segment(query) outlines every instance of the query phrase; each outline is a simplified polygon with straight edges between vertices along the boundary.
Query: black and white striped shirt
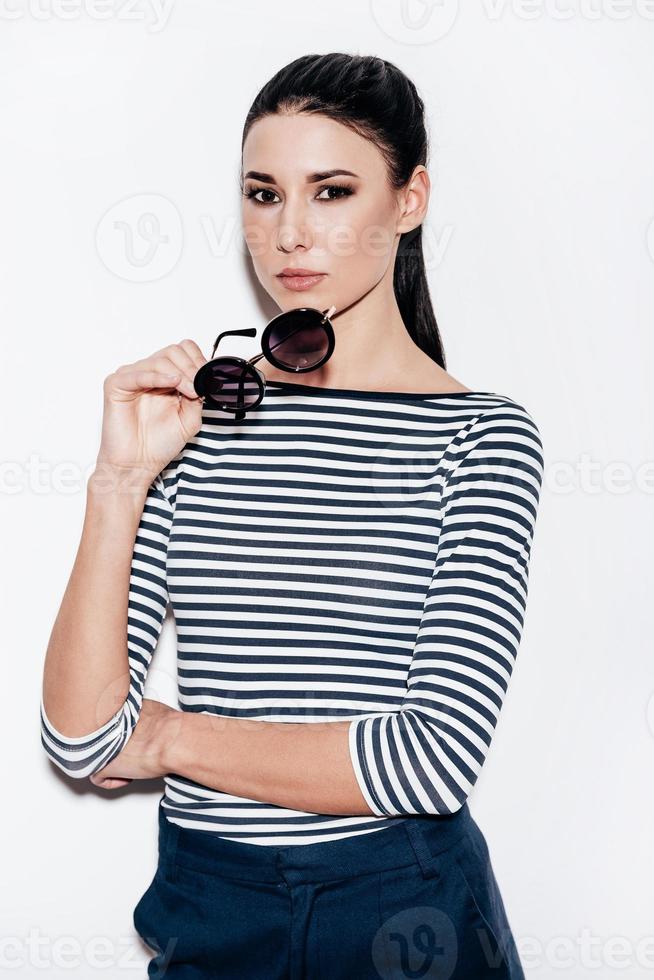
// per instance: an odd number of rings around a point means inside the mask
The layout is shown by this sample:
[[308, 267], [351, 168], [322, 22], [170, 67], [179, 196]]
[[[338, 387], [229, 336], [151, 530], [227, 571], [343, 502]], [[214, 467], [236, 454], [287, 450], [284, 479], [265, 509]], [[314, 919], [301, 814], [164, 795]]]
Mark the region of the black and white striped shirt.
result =
[[335, 815], [298, 811], [217, 791], [175, 774], [166, 775], [161, 803], [168, 820], [252, 844], [308, 844], [378, 830], [410, 814], [450, 814], [462, 806], [476, 781], [488, 751], [514, 665], [525, 617], [529, 561], [543, 475], [543, 447], [537, 426], [526, 409], [507, 396], [484, 392], [419, 394], [361, 391], [270, 381], [262, 403], [238, 423], [230, 413], [204, 405], [201, 429], [151, 484], [134, 545], [129, 592], [128, 643], [132, 685], [124, 706], [98, 730], [78, 739], [64, 736], [49, 723], [41, 701], [42, 744], [53, 762], [73, 777], [84, 778], [104, 767], [121, 751], [138, 720], [145, 678], [169, 601], [175, 616], [178, 645], [179, 706], [182, 710], [280, 722], [310, 723], [349, 719], [349, 750], [354, 772], [373, 815]]

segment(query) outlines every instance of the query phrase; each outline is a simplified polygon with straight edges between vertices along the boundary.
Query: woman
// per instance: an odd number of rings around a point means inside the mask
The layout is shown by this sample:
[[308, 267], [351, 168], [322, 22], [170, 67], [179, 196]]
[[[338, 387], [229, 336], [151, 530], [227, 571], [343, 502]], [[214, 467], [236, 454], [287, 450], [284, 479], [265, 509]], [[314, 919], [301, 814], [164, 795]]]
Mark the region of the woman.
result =
[[[136, 779], [164, 776], [165, 790], [159, 804], [159, 865], [133, 916], [137, 931], [157, 953], [147, 969], [171, 977], [524, 977], [484, 838], [466, 802], [486, 757], [515, 661], [525, 613], [529, 561], [543, 472], [540, 432], [526, 409], [506, 395], [470, 390], [448, 373], [428, 290], [420, 236], [429, 196], [424, 106], [413, 84], [398, 68], [380, 58], [337, 54], [303, 56], [281, 70], [259, 92], [245, 122], [242, 147], [242, 218], [257, 278], [281, 309], [336, 307], [334, 354], [299, 384], [268, 363], [264, 399], [242, 419], [197, 397], [193, 381], [206, 359], [195, 341], [186, 339], [112, 373], [105, 381], [103, 430], [96, 468], [89, 481], [81, 545], [47, 651], [41, 712], [43, 746], [60, 769], [110, 789]], [[143, 685], [169, 600], [177, 623], [180, 712], [143, 696]]]

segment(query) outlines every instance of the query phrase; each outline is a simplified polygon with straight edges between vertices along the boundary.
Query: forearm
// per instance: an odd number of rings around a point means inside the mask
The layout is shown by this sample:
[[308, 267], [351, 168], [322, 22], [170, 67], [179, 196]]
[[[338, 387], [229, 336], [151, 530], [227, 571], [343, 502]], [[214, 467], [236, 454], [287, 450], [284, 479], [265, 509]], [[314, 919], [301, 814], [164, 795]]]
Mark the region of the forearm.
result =
[[176, 712], [164, 736], [163, 763], [166, 772], [176, 773], [206, 786], [229, 794], [306, 812], [343, 815], [370, 815], [371, 811], [361, 793], [351, 763], [348, 746], [348, 722], [294, 723], [228, 718], [205, 714]]
[[43, 703], [49, 719], [64, 736], [75, 737], [92, 732], [111, 718], [125, 701], [129, 688], [127, 618], [130, 566], [133, 547], [150, 480], [146, 474], [115, 479], [96, 470], [87, 481], [85, 515], [81, 538], [73, 568], [51, 634], [46, 654], [43, 675]]

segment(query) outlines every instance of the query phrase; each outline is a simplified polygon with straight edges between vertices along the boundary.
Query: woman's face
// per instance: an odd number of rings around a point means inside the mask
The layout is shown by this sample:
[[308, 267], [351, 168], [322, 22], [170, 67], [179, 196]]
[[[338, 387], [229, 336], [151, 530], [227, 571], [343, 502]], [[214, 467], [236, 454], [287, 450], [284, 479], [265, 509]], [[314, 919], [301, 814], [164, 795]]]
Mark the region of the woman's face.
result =
[[[259, 282], [283, 311], [305, 305], [324, 310], [333, 304], [339, 312], [367, 294], [394, 265], [401, 211], [399, 195], [389, 186], [385, 161], [375, 145], [338, 122], [317, 114], [276, 115], [261, 117], [250, 130], [243, 148], [242, 171], [243, 180], [242, 217], [244, 234]], [[283, 270], [299, 268], [322, 274], [317, 280], [282, 275]], [[349, 171], [328, 176], [330, 171]]]

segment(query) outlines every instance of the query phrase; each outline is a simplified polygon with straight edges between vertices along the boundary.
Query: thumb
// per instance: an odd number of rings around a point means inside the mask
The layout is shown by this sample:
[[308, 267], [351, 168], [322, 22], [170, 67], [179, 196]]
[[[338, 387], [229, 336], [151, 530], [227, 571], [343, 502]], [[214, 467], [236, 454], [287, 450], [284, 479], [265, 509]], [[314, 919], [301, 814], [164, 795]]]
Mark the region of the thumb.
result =
[[195, 435], [201, 426], [204, 405], [202, 397], [193, 398], [189, 398], [182, 395], [179, 400], [179, 413], [181, 422], [185, 431]]

